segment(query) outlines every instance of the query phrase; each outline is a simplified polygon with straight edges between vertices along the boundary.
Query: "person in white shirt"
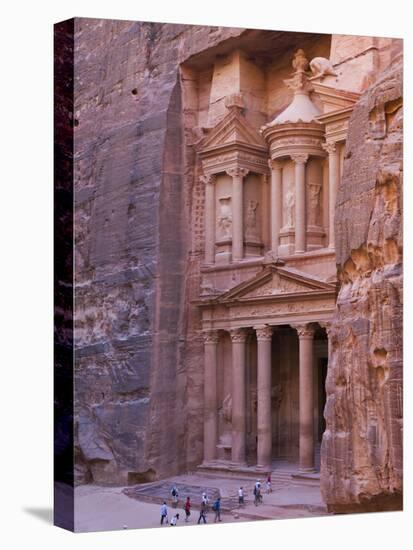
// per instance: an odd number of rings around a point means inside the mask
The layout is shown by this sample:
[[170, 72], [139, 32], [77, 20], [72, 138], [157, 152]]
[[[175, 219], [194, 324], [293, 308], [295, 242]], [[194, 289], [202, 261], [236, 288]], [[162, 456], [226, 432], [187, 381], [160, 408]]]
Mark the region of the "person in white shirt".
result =
[[244, 505], [244, 491], [242, 486], [241, 486], [238, 491], [239, 508], [240, 507], [243, 505]]
[[171, 526], [176, 526], [177, 524], [177, 522], [179, 518], [179, 513], [177, 514], [175, 514], [172, 519], [170, 523]]

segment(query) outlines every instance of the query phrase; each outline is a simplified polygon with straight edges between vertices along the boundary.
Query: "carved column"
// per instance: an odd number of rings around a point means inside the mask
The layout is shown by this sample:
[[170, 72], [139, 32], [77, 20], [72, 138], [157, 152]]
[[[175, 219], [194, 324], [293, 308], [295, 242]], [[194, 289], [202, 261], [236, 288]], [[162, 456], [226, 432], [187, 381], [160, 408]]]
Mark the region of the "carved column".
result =
[[296, 195], [295, 200], [295, 252], [300, 253], [305, 252], [306, 248], [306, 199], [305, 176], [305, 165], [308, 159], [308, 155], [304, 154], [297, 154], [290, 156], [295, 163], [295, 191]]
[[271, 170], [271, 249], [274, 257], [278, 256], [279, 237], [282, 220], [282, 163], [274, 160], [269, 160], [269, 166]]
[[340, 179], [340, 161], [338, 148], [334, 142], [328, 142], [323, 144], [323, 148], [328, 152], [329, 158], [328, 164], [329, 168], [329, 241], [329, 248], [334, 249], [335, 247], [335, 233], [334, 229], [335, 207], [338, 186]]
[[272, 449], [272, 434], [271, 411], [271, 389], [272, 385], [271, 378], [271, 352], [272, 330], [271, 326], [266, 326], [256, 327], [258, 355], [257, 366], [257, 466], [267, 470], [271, 467]]
[[299, 339], [299, 465], [300, 471], [307, 472], [314, 472], [314, 399], [313, 376], [313, 345], [314, 329], [309, 325], [300, 325], [295, 327], [297, 331]]
[[204, 462], [208, 462], [216, 458], [216, 449], [218, 433], [217, 388], [217, 349], [219, 338], [218, 331], [212, 330], [204, 333]]
[[246, 344], [247, 334], [246, 329], [235, 329], [230, 332], [232, 343], [232, 462], [238, 465], [246, 465], [246, 360]]
[[205, 185], [205, 263], [212, 264], [215, 262], [215, 226], [216, 222], [215, 207], [215, 187], [216, 175], [207, 175], [205, 176], [201, 176], [201, 180]]
[[243, 243], [244, 239], [243, 228], [243, 179], [248, 174], [248, 170], [244, 168], [233, 168], [226, 171], [232, 178], [232, 204], [233, 208], [232, 215], [232, 261], [237, 261], [243, 259]]

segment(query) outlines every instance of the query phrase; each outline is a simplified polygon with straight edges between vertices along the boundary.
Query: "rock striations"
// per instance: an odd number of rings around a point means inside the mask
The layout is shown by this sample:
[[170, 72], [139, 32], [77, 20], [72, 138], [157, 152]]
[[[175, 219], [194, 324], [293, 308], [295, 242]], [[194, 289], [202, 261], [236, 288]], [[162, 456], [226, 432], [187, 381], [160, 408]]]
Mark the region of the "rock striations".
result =
[[322, 469], [321, 483], [322, 493], [330, 511], [348, 512], [401, 509], [402, 505], [402, 211], [402, 67], [400, 57], [364, 94], [355, 107], [350, 121], [343, 176], [337, 199], [335, 224], [338, 273], [340, 286], [335, 317], [330, 330], [330, 348], [329, 367], [326, 385], [327, 401], [325, 410], [326, 426], [321, 449]]

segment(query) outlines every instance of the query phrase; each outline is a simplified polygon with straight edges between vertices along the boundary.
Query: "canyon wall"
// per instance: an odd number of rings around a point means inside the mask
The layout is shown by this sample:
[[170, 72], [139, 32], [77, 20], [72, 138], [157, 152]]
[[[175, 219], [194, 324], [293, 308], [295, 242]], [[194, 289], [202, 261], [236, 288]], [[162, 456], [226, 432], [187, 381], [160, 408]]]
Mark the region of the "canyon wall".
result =
[[[183, 303], [188, 243], [189, 189], [184, 185], [185, 155], [182, 147], [184, 130], [179, 64], [193, 54], [212, 47], [242, 33], [242, 29], [84, 19], [75, 19], [74, 113], [75, 243], [75, 458], [77, 483], [89, 482], [122, 484], [146, 481], [181, 471], [187, 467], [187, 447], [195, 430], [199, 442], [202, 432], [202, 416], [188, 424], [187, 372], [182, 366]], [[194, 464], [200, 461], [202, 450], [199, 445], [190, 452]]]
[[321, 486], [323, 497], [330, 511], [349, 512], [401, 509], [402, 505], [402, 138], [402, 60], [400, 54], [392, 60], [391, 65], [363, 95], [355, 107], [350, 120], [343, 175], [337, 199], [335, 225], [339, 288], [335, 318], [329, 331], [330, 342], [329, 365], [326, 385], [327, 401], [325, 410], [326, 430], [323, 437], [321, 455]]

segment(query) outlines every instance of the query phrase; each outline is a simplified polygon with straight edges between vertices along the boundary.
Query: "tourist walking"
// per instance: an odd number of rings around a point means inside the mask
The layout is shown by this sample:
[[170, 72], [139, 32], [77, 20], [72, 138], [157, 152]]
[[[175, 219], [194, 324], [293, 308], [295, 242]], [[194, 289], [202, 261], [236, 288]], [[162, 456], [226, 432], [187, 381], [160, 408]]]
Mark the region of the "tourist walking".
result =
[[239, 507], [243, 506], [244, 504], [244, 491], [242, 486], [241, 486], [238, 491], [238, 497]]
[[185, 503], [184, 508], [184, 509], [186, 517], [185, 518], [185, 522], [188, 522], [191, 512], [190, 511], [191, 507], [190, 498], [188, 495]]
[[255, 484], [253, 493], [254, 495], [254, 502], [255, 506], [256, 506], [261, 503], [262, 503], [261, 486], [261, 484], [259, 480]]
[[219, 496], [214, 503], [213, 505], [213, 509], [215, 513], [214, 523], [215, 522], [218, 520], [220, 523], [221, 521], [221, 499]]
[[179, 518], [179, 513], [175, 514], [171, 520], [170, 525], [171, 526], [176, 526], [177, 524], [177, 522]]
[[199, 518], [197, 523], [200, 524], [200, 523], [202, 519], [205, 525], [207, 523], [206, 518], [206, 508], [207, 506], [204, 500], [203, 500], [201, 504]]
[[173, 501], [173, 507], [176, 507], [178, 503], [178, 498], [179, 494], [176, 485], [173, 485], [171, 492], [172, 497]]
[[266, 485], [266, 490], [267, 494], [271, 493], [272, 492], [271, 479], [271, 473], [269, 473], [267, 478]]
[[166, 524], [168, 524], [168, 511], [167, 506], [165, 500], [161, 506], [160, 512], [161, 514], [160, 524], [163, 525], [164, 521], [165, 520], [166, 520]]

